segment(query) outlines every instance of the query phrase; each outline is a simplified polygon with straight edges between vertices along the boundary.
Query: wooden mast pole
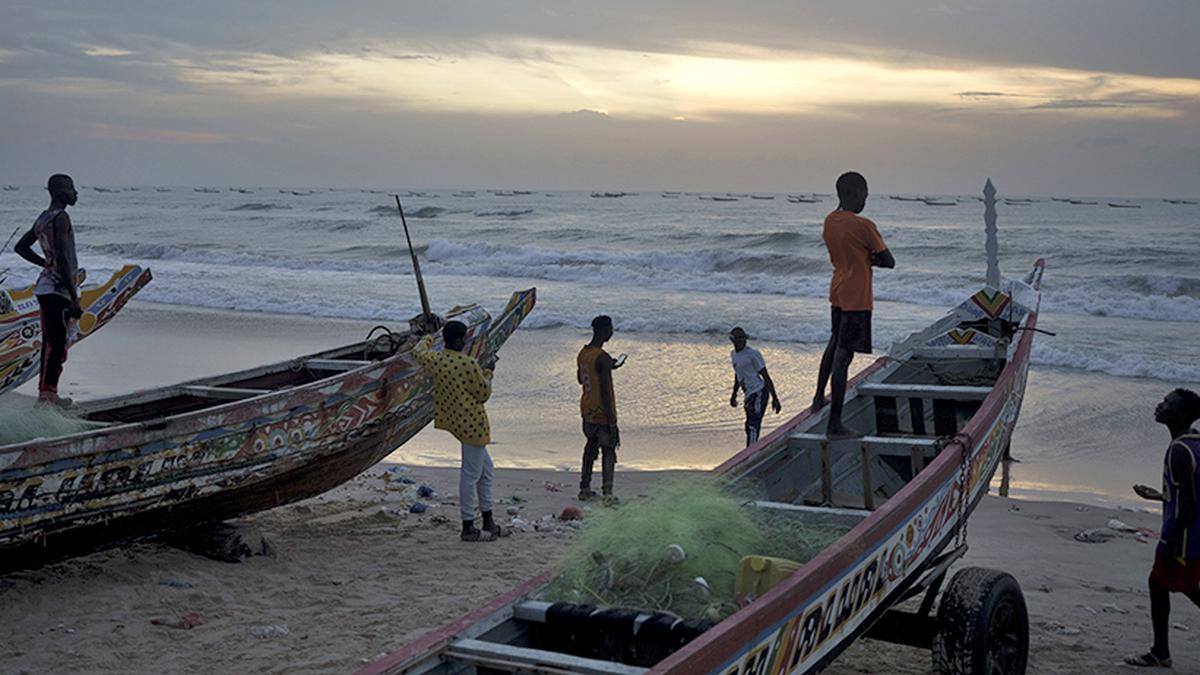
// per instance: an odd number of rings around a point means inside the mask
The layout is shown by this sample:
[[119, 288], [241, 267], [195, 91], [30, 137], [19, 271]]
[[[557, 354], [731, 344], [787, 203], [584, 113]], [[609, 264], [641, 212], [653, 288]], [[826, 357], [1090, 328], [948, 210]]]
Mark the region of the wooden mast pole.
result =
[[422, 310], [422, 314], [425, 319], [427, 326], [432, 327], [436, 326], [436, 321], [433, 316], [420, 269], [418, 257], [413, 246], [407, 225], [402, 205], [398, 194], [394, 195], [400, 215], [408, 247], [410, 252], [414, 274], [417, 284]]

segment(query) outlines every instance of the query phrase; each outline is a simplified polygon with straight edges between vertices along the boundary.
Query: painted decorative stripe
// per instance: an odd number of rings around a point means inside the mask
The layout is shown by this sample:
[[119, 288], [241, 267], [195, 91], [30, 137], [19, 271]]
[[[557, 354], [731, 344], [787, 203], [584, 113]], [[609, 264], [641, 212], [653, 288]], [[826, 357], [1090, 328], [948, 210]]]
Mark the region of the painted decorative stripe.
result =
[[1010, 296], [1001, 291], [995, 291], [991, 293], [986, 290], [981, 290], [971, 297], [972, 302], [980, 308], [988, 317], [993, 319], [998, 318], [1011, 301]]

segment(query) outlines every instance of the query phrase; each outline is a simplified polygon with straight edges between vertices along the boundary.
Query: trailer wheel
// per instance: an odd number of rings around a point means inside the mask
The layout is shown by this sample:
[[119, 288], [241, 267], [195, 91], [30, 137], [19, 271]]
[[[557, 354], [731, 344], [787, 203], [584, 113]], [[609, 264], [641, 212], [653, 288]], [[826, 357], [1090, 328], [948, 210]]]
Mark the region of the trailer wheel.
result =
[[1027, 665], [1029, 637], [1027, 609], [1020, 586], [1014, 577], [998, 570], [971, 567], [958, 571], [942, 595], [937, 614], [937, 625], [932, 652], [934, 672], [940, 675], [1024, 675]]

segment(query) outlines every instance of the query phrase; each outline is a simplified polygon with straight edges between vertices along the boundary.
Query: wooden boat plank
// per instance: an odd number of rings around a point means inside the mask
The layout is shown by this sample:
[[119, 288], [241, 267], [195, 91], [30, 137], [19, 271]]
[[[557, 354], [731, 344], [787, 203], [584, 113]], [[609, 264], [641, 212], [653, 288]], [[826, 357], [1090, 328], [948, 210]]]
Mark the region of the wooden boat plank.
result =
[[194, 385], [188, 386], [180, 387], [181, 391], [190, 394], [218, 399], [227, 399], [238, 400], [262, 395], [271, 393], [271, 390], [265, 389], [251, 389]]
[[856, 388], [860, 395], [930, 399], [939, 399], [961, 401], [983, 400], [992, 392], [992, 387], [915, 384], [865, 383]]
[[556, 652], [520, 647], [474, 639], [459, 639], [451, 642], [445, 654], [448, 659], [461, 661], [478, 665], [498, 667], [504, 669], [515, 668], [522, 672], [547, 673], [578, 673], [586, 675], [641, 675], [647, 669], [613, 662], [568, 655]]
[[302, 362], [305, 367], [315, 370], [347, 371], [371, 365], [376, 362], [371, 361], [310, 358]]

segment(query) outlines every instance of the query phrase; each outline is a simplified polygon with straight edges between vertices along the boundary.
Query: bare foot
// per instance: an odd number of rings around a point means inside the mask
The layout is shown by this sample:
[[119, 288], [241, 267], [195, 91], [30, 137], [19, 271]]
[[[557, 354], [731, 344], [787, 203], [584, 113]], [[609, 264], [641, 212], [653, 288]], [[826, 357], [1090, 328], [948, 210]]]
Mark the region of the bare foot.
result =
[[865, 434], [843, 426], [838, 426], [827, 429], [826, 436], [828, 439], [835, 440], [850, 439], [863, 437]]

